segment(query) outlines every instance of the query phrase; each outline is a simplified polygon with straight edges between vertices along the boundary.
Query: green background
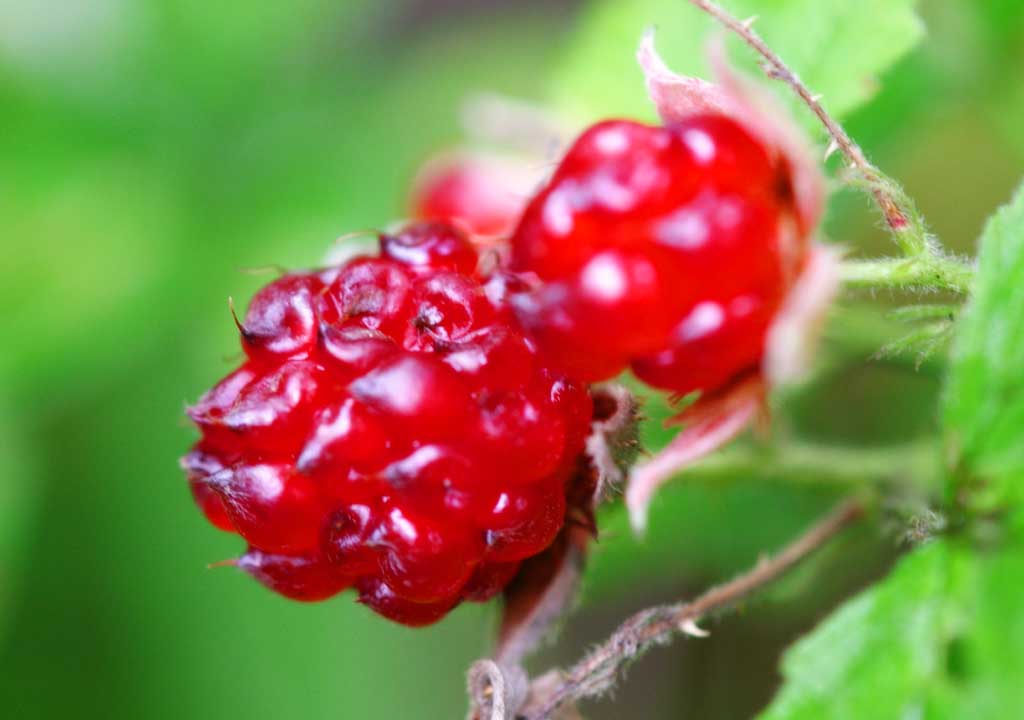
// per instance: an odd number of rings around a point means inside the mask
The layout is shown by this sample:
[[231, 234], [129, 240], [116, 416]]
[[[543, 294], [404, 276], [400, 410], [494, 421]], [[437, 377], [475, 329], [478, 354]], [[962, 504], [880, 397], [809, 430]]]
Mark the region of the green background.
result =
[[[335, 237], [402, 217], [409, 180], [430, 152], [459, 142], [458, 105], [470, 92], [487, 90], [580, 110], [590, 59], [631, 57], [642, 27], [600, 22], [603, 3], [317, 0], [288, 3], [186, 0], [10, 0], [0, 5], [0, 706], [5, 717], [455, 718], [464, 714], [463, 670], [486, 651], [498, 609], [465, 605], [437, 626], [415, 631], [389, 624], [354, 604], [349, 595], [314, 606], [282, 601], [231, 569], [205, 566], [240, 552], [239, 540], [209, 528], [192, 505], [176, 461], [194, 437], [181, 410], [230, 367], [239, 350], [225, 298], [245, 299], [267, 278], [238, 271], [267, 265], [306, 266], [317, 263]], [[903, 181], [945, 243], [968, 253], [990, 209], [1007, 199], [1024, 163], [1024, 16], [1015, 0], [928, 0], [919, 6], [929, 32], [921, 44], [878, 79], [880, 93], [849, 118], [848, 127], [881, 167]], [[532, 667], [568, 662], [633, 609], [697, 592], [787, 540], [835, 499], [835, 490], [787, 478], [743, 477], [675, 484], [654, 504], [649, 538], [633, 541], [619, 509], [607, 511], [580, 608]], [[766, 703], [778, 683], [778, 652], [848, 595], [882, 573], [899, 551], [899, 539], [881, 523], [853, 533], [740, 614], [711, 624], [712, 638], [657, 651], [634, 667], [613, 700], [586, 706], [587, 717], [746, 718]], [[811, 439], [855, 445], [906, 442], [935, 431], [939, 367], [868, 360], [874, 348], [832, 332], [815, 381], [786, 404], [788, 430]], [[862, 197], [844, 191], [834, 198], [825, 233], [850, 247], [885, 252], [887, 243]], [[625, 88], [641, 87], [639, 70], [600, 76], [617, 115], [649, 115]], [[747, 1], [768, 19], [786, 0]], [[679, 1], [681, 23], [705, 22]], [[869, 338], [886, 328], [870, 318]], [[673, 46], [668, 25], [658, 43]]]

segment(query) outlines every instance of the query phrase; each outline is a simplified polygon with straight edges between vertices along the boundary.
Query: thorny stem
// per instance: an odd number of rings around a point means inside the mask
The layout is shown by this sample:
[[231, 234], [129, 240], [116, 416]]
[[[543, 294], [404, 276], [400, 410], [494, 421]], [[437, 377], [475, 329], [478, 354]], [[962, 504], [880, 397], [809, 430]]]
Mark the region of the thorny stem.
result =
[[859, 146], [824, 108], [819, 95], [814, 94], [752, 28], [752, 20], [740, 21], [712, 0], [688, 0], [695, 6], [734, 33], [763, 58], [762, 68], [768, 76], [787, 84], [822, 123], [831, 138], [830, 150], [839, 149], [852, 171], [854, 184], [863, 186], [874, 198], [892, 235], [908, 261], [901, 265], [893, 261], [863, 261], [852, 263], [851, 280], [854, 285], [873, 287], [936, 287], [966, 294], [972, 272], [971, 267], [959, 260], [945, 256], [927, 231], [923, 218], [899, 186], [871, 163]]
[[611, 686], [617, 674], [626, 664], [657, 644], [666, 642], [678, 633], [693, 632], [694, 624], [708, 613], [731, 606], [757, 590], [777, 579], [844, 529], [861, 518], [865, 510], [859, 502], [848, 499], [776, 555], [759, 561], [752, 569], [728, 582], [711, 589], [691, 602], [665, 605], [643, 610], [625, 621], [611, 637], [592, 651], [565, 674], [558, 686], [544, 688], [545, 697], [524, 716], [528, 720], [544, 720], [566, 702], [600, 694]]

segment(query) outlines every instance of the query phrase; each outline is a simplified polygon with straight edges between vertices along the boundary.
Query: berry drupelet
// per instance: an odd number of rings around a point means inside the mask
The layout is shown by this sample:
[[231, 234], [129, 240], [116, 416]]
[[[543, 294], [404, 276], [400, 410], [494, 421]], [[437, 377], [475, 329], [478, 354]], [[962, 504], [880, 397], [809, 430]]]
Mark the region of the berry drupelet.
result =
[[511, 269], [533, 285], [512, 298], [520, 318], [558, 366], [588, 382], [611, 378], [627, 367], [650, 385], [682, 394], [697, 390], [712, 391], [760, 363], [768, 327], [785, 294], [790, 251], [784, 246], [784, 227], [792, 201], [786, 165], [733, 120], [719, 115], [698, 115], [666, 128], [627, 121], [606, 121], [589, 128], [575, 141], [546, 185], [533, 197], [512, 237]]
[[564, 523], [567, 486], [589, 430], [592, 403], [585, 387], [548, 366], [507, 305], [505, 284], [480, 277], [474, 248], [455, 227], [438, 222], [414, 224], [380, 239], [379, 257], [356, 257], [337, 269], [285, 275], [257, 292], [240, 327], [246, 361], [188, 409], [203, 437], [182, 461], [196, 502], [213, 525], [242, 535], [250, 550], [235, 563], [273, 591], [298, 600], [321, 600], [353, 586], [363, 602], [382, 615], [410, 626], [435, 622], [463, 600], [484, 601], [494, 596], [512, 579], [520, 562], [546, 549]]

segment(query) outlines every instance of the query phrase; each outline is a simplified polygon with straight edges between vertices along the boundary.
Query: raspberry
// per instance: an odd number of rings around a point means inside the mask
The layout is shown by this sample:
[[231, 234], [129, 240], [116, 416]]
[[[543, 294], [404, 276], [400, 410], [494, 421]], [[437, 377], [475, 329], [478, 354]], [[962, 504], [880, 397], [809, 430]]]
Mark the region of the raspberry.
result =
[[250, 547], [248, 552], [236, 561], [236, 565], [262, 584], [272, 590], [291, 599], [308, 602], [323, 600], [334, 595], [352, 585], [355, 578], [348, 577], [333, 566], [316, 555], [287, 555], [269, 554]]
[[396, 234], [381, 236], [381, 251], [384, 256], [405, 264], [415, 271], [420, 269], [428, 273], [443, 269], [471, 275], [475, 270], [477, 263], [477, 254], [461, 237], [452, 233], [448, 224], [441, 222], [421, 222], [406, 226]]
[[321, 516], [319, 489], [311, 479], [295, 471], [290, 464], [250, 464], [238, 463], [227, 473], [209, 478], [209, 487], [219, 495], [234, 528], [258, 549], [274, 552], [311, 551], [318, 547]]
[[272, 590], [299, 601], [321, 600], [354, 586], [361, 601], [383, 616], [411, 626], [435, 622], [463, 600], [483, 601], [497, 594], [513, 578], [520, 561], [546, 549], [564, 523], [567, 487], [588, 432], [593, 407], [586, 387], [548, 365], [490, 279], [478, 275], [475, 250], [457, 229], [442, 223], [420, 223], [380, 237], [380, 257], [355, 257], [337, 270], [286, 275], [257, 292], [240, 328], [247, 360], [188, 409], [203, 438], [182, 461], [198, 505], [215, 526], [240, 534], [250, 548], [235, 564]]
[[591, 127], [576, 140], [546, 186], [531, 200], [512, 238], [511, 268], [532, 286], [513, 290], [511, 302], [544, 351], [565, 371], [589, 382], [611, 378], [628, 366], [650, 385], [680, 393], [715, 390], [735, 376], [759, 365], [767, 328], [785, 293], [785, 276], [780, 248], [780, 226], [791, 201], [786, 167], [735, 122], [723, 116], [702, 115], [670, 127], [652, 127], [629, 121], [607, 121]]
[[384, 617], [408, 626], [417, 627], [432, 624], [446, 615], [458, 601], [430, 603], [419, 603], [408, 600], [395, 593], [393, 589], [378, 577], [366, 577], [358, 582], [359, 601]]
[[494, 597], [504, 589], [517, 573], [520, 566], [520, 562], [498, 563], [492, 562], [478, 568], [465, 587], [463, 591], [465, 599], [480, 602], [485, 602]]
[[323, 286], [321, 279], [313, 275], [287, 275], [261, 289], [252, 300], [244, 322], [240, 328], [243, 346], [251, 358], [295, 357], [310, 353], [316, 342], [317, 332], [314, 302]]
[[219, 495], [211, 487], [211, 478], [228, 469], [216, 455], [205, 450], [200, 442], [191, 452], [181, 459], [181, 466], [186, 473], [194, 501], [212, 525], [227, 532], [235, 532], [235, 528], [228, 515]]
[[473, 235], [491, 236], [502, 235], [512, 230], [522, 208], [522, 199], [513, 189], [522, 182], [517, 176], [523, 172], [511, 162], [486, 156], [455, 155], [429, 163], [415, 184], [411, 206], [412, 217], [424, 220], [436, 220], [455, 223]]

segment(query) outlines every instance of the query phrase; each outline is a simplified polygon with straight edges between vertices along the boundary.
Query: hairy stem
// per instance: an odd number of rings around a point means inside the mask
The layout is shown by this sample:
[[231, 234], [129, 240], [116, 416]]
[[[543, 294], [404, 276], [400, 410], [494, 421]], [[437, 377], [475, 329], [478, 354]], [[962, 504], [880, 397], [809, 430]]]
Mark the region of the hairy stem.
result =
[[842, 263], [843, 280], [848, 287], [874, 288], [911, 289], [923, 287], [965, 294], [969, 291], [973, 273], [972, 266], [958, 259], [932, 252], [905, 258], [888, 258], [868, 260], [847, 260]]
[[764, 59], [763, 69], [770, 77], [786, 83], [819, 119], [835, 144], [852, 168], [856, 170], [864, 182], [872, 186], [872, 193], [888, 225], [907, 255], [915, 254], [924, 250], [925, 241], [923, 232], [916, 232], [916, 218], [906, 210], [885, 186], [884, 177], [868, 160], [861, 149], [838, 123], [827, 113], [819, 99], [764, 41], [752, 28], [750, 22], [740, 21], [716, 3], [709, 0], [688, 0], [696, 7], [709, 15], [738, 36]]
[[691, 602], [665, 605], [643, 610], [625, 621], [614, 634], [563, 675], [561, 681], [552, 687], [549, 683], [540, 684], [536, 691], [543, 693], [543, 698], [534, 698], [525, 716], [529, 720], [544, 720], [566, 702], [597, 695], [608, 689], [624, 666], [653, 646], [667, 641], [677, 634], [693, 630], [697, 620], [711, 612], [729, 607], [777, 579], [844, 529], [862, 517], [864, 508], [857, 501], [845, 501], [774, 557], [761, 559], [752, 569], [728, 582], [713, 588]]
[[825, 109], [820, 100], [752, 28], [752, 21], [740, 21], [712, 0], [688, 0], [696, 7], [709, 15], [739, 37], [763, 59], [762, 67], [768, 76], [785, 83], [821, 122], [831, 139], [830, 149], [839, 149], [850, 168], [849, 181], [871, 194], [903, 255], [913, 261], [902, 266], [896, 261], [866, 261], [850, 264], [849, 279], [852, 284], [870, 287], [934, 287], [966, 294], [972, 274], [971, 265], [944, 255], [935, 240], [928, 233], [922, 216], [900, 186], [871, 163], [861, 148]]

